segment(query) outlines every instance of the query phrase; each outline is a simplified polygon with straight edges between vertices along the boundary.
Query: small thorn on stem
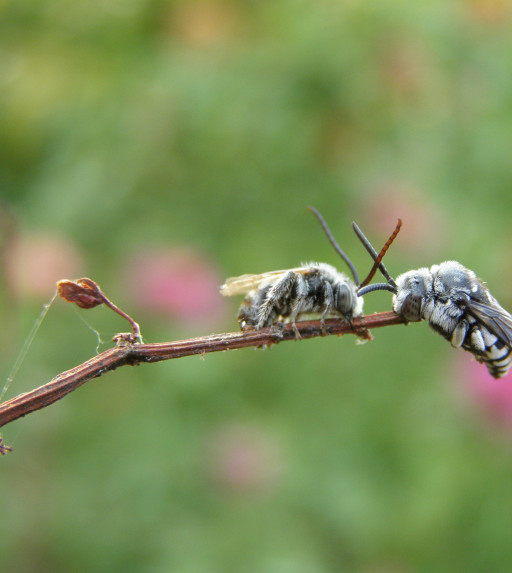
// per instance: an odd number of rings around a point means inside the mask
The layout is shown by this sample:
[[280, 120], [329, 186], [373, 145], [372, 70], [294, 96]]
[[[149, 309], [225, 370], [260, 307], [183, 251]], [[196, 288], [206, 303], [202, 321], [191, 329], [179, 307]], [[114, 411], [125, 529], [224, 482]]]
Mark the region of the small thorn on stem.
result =
[[[101, 290], [98, 284], [89, 278], [82, 278], [75, 281], [67, 280], [62, 280], [57, 283], [57, 291], [60, 297], [67, 301], [75, 304], [81, 308], [88, 309], [104, 304], [129, 322], [132, 327], [131, 342], [143, 343], [139, 325], [133, 318], [119, 308], [107, 298]], [[126, 341], [126, 335], [122, 334], [115, 337], [115, 341], [120, 337]]]
[[3, 437], [1, 435], [0, 437], [0, 455], [5, 455], [9, 452], [12, 452], [12, 447], [5, 445], [3, 441]]
[[284, 324], [280, 322], [277, 322], [270, 326], [270, 332], [276, 344], [280, 342], [284, 339], [283, 331], [284, 327]]

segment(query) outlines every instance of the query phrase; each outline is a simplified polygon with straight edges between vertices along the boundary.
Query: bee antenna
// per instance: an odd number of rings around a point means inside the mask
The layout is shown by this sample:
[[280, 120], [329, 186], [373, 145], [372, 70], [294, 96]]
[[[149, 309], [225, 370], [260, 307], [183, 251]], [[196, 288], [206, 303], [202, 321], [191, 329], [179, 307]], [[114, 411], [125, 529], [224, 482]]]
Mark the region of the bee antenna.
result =
[[397, 286], [394, 280], [389, 273], [382, 260], [385, 254], [397, 235], [401, 227], [402, 222], [400, 218], [394, 231], [384, 246], [379, 254], [378, 254], [373, 246], [355, 222], [351, 223], [356, 234], [375, 262], [370, 272], [366, 278], [359, 287], [363, 287], [369, 283], [378, 268], [386, 279], [391, 289], [373, 289], [376, 290], [392, 290], [391, 292], [397, 292]]
[[321, 214], [312, 206], [308, 206], [308, 210], [312, 212], [316, 217], [320, 223], [329, 241], [336, 251], [345, 262], [351, 271], [356, 285], [359, 285], [359, 276], [355, 267], [352, 263], [348, 257], [340, 247], [334, 238]]
[[402, 223], [401, 219], [399, 219], [395, 229], [381, 250], [375, 261], [373, 266], [365, 280], [361, 283], [360, 287], [366, 286], [371, 280], [375, 274], [380, 265], [383, 258], [389, 247], [392, 243], [396, 237], [400, 230]]
[[363, 296], [371, 292], [379, 290], [384, 290], [389, 291], [395, 294], [397, 293], [397, 288], [387, 283], [378, 283], [370, 285], [361, 288], [357, 290], [357, 296]]

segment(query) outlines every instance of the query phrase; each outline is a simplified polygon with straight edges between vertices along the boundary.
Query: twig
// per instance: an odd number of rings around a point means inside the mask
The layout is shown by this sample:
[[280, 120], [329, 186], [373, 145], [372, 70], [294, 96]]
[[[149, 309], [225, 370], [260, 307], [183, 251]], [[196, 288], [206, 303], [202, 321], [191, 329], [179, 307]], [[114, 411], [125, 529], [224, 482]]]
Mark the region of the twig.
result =
[[[67, 395], [86, 382], [121, 366], [155, 362], [199, 354], [249, 347], [269, 346], [282, 341], [295, 340], [295, 333], [291, 325], [287, 325], [280, 329], [272, 327], [259, 330], [220, 334], [172, 342], [148, 344], [138, 344], [133, 341], [134, 333], [116, 335], [117, 346], [102, 353], [74, 368], [58, 375], [48, 383], [29, 392], [21, 394], [0, 404], [0, 427], [32, 412], [46, 407]], [[384, 312], [371, 315], [354, 318], [352, 324], [336, 319], [326, 320], [324, 334], [319, 320], [298, 322], [296, 325], [302, 339], [318, 337], [326, 334], [333, 335], [353, 334], [365, 339], [371, 339], [369, 329], [405, 323], [403, 319], [393, 312]]]

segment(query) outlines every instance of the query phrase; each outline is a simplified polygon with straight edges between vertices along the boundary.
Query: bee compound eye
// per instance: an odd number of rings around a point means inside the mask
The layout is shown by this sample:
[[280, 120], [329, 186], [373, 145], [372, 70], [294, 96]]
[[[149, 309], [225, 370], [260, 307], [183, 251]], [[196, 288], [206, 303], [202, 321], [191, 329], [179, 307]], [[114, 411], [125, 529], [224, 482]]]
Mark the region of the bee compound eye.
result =
[[422, 298], [414, 295], [411, 292], [403, 301], [400, 314], [408, 321], [413, 322], [419, 321], [422, 317], [421, 314]]

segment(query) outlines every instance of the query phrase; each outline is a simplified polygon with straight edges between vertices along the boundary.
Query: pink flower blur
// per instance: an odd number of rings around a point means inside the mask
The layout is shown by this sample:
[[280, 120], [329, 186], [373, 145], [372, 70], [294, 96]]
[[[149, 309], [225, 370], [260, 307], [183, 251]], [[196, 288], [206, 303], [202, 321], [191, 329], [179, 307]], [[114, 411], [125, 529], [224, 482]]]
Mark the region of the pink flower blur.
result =
[[225, 302], [219, 292], [219, 285], [223, 282], [217, 269], [203, 256], [189, 249], [153, 249], [137, 254], [128, 264], [126, 284], [132, 298], [141, 308], [156, 315], [161, 315], [184, 322], [196, 321], [205, 324], [213, 324], [223, 315], [226, 307]]
[[443, 211], [432, 202], [427, 199], [419, 190], [407, 183], [389, 180], [376, 182], [372, 191], [365, 194], [365, 217], [363, 230], [367, 229], [373, 237], [387, 238], [395, 228], [398, 218], [402, 219], [403, 225], [392, 249], [417, 253], [423, 251], [434, 252], [437, 246], [446, 243], [448, 239], [443, 233], [446, 228]]
[[221, 428], [212, 436], [209, 446], [209, 456], [210, 460], [209, 469], [210, 473], [216, 482], [230, 490], [247, 491], [258, 491], [267, 490], [274, 484], [281, 473], [281, 465], [278, 459], [275, 443], [257, 427], [253, 427], [237, 425], [228, 425]]
[[505, 378], [495, 379], [489, 374], [486, 367], [470, 357], [467, 352], [460, 352], [455, 365], [457, 378], [463, 395], [469, 400], [471, 404], [481, 411], [487, 420], [496, 426], [512, 430], [512, 381], [510, 372]]
[[72, 244], [68, 238], [55, 236], [47, 234], [18, 235], [6, 252], [5, 267], [6, 282], [12, 293], [16, 296], [24, 298], [47, 298], [54, 293], [57, 281], [68, 278], [72, 279], [84, 275], [83, 257], [76, 246]]

